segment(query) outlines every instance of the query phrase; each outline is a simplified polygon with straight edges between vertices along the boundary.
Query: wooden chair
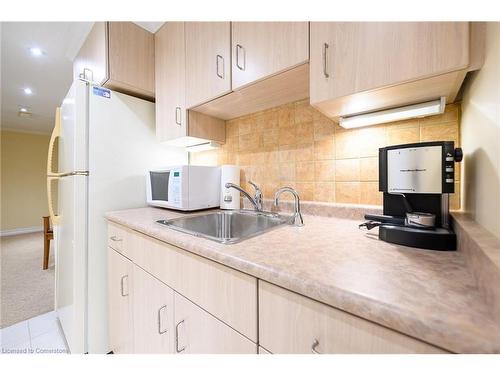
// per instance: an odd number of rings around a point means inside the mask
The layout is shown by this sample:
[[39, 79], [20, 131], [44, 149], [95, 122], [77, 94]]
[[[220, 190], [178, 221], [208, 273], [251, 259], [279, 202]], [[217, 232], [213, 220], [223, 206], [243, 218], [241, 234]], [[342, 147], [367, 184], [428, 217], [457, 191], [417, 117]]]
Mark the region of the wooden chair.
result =
[[44, 239], [44, 249], [43, 266], [43, 270], [46, 270], [48, 268], [49, 256], [50, 246], [50, 242], [53, 238], [53, 229], [50, 228], [50, 218], [49, 216], [45, 216], [44, 218], [43, 216]]

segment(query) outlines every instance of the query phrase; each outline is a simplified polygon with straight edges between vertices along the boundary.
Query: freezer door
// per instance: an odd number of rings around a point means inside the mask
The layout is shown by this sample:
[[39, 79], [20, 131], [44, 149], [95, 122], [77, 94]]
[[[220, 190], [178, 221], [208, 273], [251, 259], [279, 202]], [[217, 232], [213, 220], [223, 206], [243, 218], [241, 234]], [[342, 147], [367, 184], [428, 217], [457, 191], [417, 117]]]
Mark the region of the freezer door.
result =
[[[87, 252], [88, 176], [68, 176], [58, 178], [58, 208], [59, 217], [58, 224], [54, 226], [56, 255], [56, 276], [55, 307], [71, 353], [85, 353], [87, 349], [86, 333], [87, 297]], [[63, 102], [61, 108], [61, 131], [59, 139], [59, 171], [63, 173], [86, 170], [88, 165], [87, 144], [87, 107], [88, 89], [86, 83], [81, 81], [75, 81]]]

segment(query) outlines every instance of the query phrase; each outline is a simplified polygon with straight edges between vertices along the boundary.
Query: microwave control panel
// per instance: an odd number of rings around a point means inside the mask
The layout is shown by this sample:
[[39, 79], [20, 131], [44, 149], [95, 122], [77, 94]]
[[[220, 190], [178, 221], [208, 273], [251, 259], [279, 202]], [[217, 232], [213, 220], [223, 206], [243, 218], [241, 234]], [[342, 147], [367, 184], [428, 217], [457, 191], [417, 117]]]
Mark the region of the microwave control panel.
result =
[[182, 179], [182, 171], [180, 170], [173, 170], [170, 172], [169, 191], [169, 196], [173, 198], [170, 201], [169, 199], [170, 203], [176, 206], [180, 206], [181, 204]]

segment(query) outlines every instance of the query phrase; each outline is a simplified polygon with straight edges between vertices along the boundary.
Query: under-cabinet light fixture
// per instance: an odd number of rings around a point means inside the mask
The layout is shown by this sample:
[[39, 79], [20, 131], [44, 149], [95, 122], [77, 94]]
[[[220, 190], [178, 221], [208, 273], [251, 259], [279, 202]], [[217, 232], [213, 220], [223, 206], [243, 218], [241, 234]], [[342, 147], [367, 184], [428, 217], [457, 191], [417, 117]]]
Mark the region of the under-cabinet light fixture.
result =
[[220, 148], [221, 144], [216, 142], [210, 141], [198, 144], [185, 147], [188, 152], [198, 152], [212, 150]]
[[341, 127], [349, 129], [385, 123], [402, 120], [422, 117], [440, 114], [444, 112], [446, 101], [445, 97], [441, 97], [440, 99], [401, 107], [384, 110], [346, 117], [340, 117], [339, 124]]

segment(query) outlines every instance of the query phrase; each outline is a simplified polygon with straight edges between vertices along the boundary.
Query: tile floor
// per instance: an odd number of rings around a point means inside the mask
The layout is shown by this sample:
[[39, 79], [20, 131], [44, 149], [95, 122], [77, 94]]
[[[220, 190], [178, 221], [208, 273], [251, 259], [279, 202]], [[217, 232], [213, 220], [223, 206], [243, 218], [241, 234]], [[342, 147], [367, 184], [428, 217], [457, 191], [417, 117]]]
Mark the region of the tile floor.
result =
[[0, 329], [0, 345], [2, 354], [56, 354], [69, 353], [64, 336], [60, 327], [56, 314], [54, 311], [29, 319], [5, 328]]

